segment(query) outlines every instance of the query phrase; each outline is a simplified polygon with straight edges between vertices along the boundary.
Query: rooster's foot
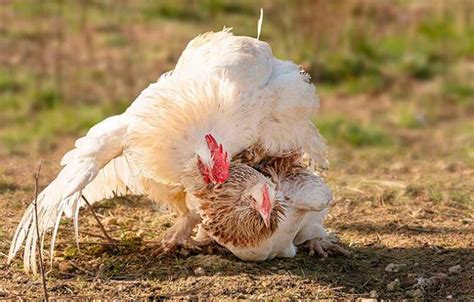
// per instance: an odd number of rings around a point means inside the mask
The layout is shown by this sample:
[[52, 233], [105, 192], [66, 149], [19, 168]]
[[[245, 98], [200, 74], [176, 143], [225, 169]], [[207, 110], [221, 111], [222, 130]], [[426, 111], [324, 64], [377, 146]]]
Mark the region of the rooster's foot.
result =
[[164, 239], [162, 241], [162, 248], [165, 253], [171, 252], [175, 250], [180, 247], [185, 247], [188, 245], [193, 245], [191, 237], [193, 230], [196, 225], [200, 220], [199, 216], [188, 213], [189, 214], [179, 218], [175, 223], [167, 232]]
[[350, 257], [350, 252], [344, 249], [337, 244], [331, 242], [327, 240], [315, 238], [306, 242], [306, 246], [309, 250], [309, 255], [312, 256], [316, 254], [326, 259], [329, 255], [342, 255], [346, 257]]

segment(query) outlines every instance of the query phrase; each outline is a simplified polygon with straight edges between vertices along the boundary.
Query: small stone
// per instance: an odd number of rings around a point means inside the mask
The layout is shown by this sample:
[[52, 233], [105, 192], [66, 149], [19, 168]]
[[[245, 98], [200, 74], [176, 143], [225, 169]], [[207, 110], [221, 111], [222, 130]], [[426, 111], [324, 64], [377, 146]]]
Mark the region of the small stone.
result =
[[59, 263], [64, 261], [66, 259], [63, 257], [54, 257], [54, 260]]
[[58, 268], [60, 272], [65, 273], [69, 273], [73, 271], [74, 269], [73, 264], [72, 266], [69, 262], [63, 261], [59, 263]]
[[106, 217], [103, 221], [104, 224], [107, 225], [118, 225], [118, 219], [115, 217]]
[[369, 294], [371, 298], [378, 298], [378, 292], [375, 290], [371, 290]]
[[457, 265], [450, 267], [448, 270], [449, 273], [456, 274], [461, 272], [462, 268], [460, 265]]
[[452, 295], [449, 295], [445, 298], [449, 300], [453, 299], [453, 296]]
[[423, 291], [420, 289], [416, 289], [414, 290], [410, 290], [406, 291], [406, 294], [411, 297], [414, 298], [422, 298], [424, 295]]
[[64, 255], [63, 251], [61, 251], [55, 250], [54, 252], [54, 256], [57, 257], [64, 257]]
[[388, 264], [385, 268], [385, 271], [388, 272], [398, 272], [400, 269], [401, 265], [393, 263]]
[[179, 254], [185, 257], [189, 256], [190, 254], [190, 252], [186, 249], [181, 249], [179, 252]]
[[145, 235], [145, 231], [141, 229], [137, 231], [136, 236], [136, 237], [143, 238]]
[[400, 288], [400, 286], [401, 284], [399, 279], [398, 278], [388, 284], [387, 285], [387, 290], [390, 291], [395, 291]]
[[201, 267], [197, 267], [194, 271], [195, 274], [198, 275], [203, 275], [205, 274], [205, 270]]
[[446, 280], [448, 277], [448, 275], [444, 273], [438, 273], [436, 274], [429, 279], [431, 279], [438, 282]]
[[125, 220], [124, 223], [125, 225], [130, 226], [134, 225], [136, 222], [133, 218], [129, 218]]

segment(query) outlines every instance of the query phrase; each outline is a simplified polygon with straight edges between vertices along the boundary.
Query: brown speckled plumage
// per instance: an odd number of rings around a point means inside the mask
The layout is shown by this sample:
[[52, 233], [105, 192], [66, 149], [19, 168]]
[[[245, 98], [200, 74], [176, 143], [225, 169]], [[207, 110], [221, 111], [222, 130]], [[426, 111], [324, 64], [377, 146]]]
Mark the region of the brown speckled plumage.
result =
[[266, 227], [259, 213], [252, 205], [252, 197], [248, 194], [246, 190], [262, 182], [271, 183], [268, 179], [256, 170], [246, 165], [237, 163], [232, 165], [229, 178], [224, 184], [213, 187], [208, 187], [195, 195], [201, 199], [202, 225], [208, 234], [216, 238], [219, 243], [224, 245], [231, 244], [237, 247], [245, 247], [256, 246], [263, 240], [271, 236], [277, 228], [280, 217], [283, 215], [283, 201], [276, 199], [271, 215], [269, 227]]
[[258, 144], [256, 144], [236, 155], [232, 160], [239, 163], [251, 166], [268, 177], [271, 177], [273, 181], [278, 182], [282, 181], [284, 179], [303, 172], [307, 170], [307, 166], [303, 161], [303, 152], [299, 149], [286, 152], [276, 156], [268, 156], [263, 148]]

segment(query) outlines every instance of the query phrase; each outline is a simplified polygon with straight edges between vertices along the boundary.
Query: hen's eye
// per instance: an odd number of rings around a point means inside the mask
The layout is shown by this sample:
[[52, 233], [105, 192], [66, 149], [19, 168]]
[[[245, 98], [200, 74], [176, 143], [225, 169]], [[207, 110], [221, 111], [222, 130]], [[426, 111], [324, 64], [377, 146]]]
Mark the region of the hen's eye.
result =
[[250, 200], [252, 205], [255, 206], [257, 205], [257, 203], [256, 199], [252, 196], [250, 196]]

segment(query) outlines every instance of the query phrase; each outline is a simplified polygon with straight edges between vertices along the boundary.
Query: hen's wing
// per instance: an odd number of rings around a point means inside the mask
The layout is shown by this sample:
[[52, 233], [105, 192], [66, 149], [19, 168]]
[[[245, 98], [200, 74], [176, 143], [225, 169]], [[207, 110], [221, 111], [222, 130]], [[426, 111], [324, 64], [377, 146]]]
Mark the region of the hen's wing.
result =
[[288, 176], [281, 182], [281, 190], [290, 201], [292, 206], [300, 210], [314, 211], [319, 212], [329, 207], [333, 197], [330, 189], [319, 176], [307, 170], [301, 170], [296, 173]]
[[293, 207], [297, 213], [303, 214], [302, 219], [299, 224], [298, 231], [293, 242], [297, 245], [314, 238], [326, 238], [327, 234], [323, 224], [325, 216], [327, 215], [329, 206], [332, 200], [332, 192], [320, 177], [307, 170], [301, 170], [296, 173], [291, 175], [284, 179], [281, 185], [281, 190], [289, 200], [289, 206]]

